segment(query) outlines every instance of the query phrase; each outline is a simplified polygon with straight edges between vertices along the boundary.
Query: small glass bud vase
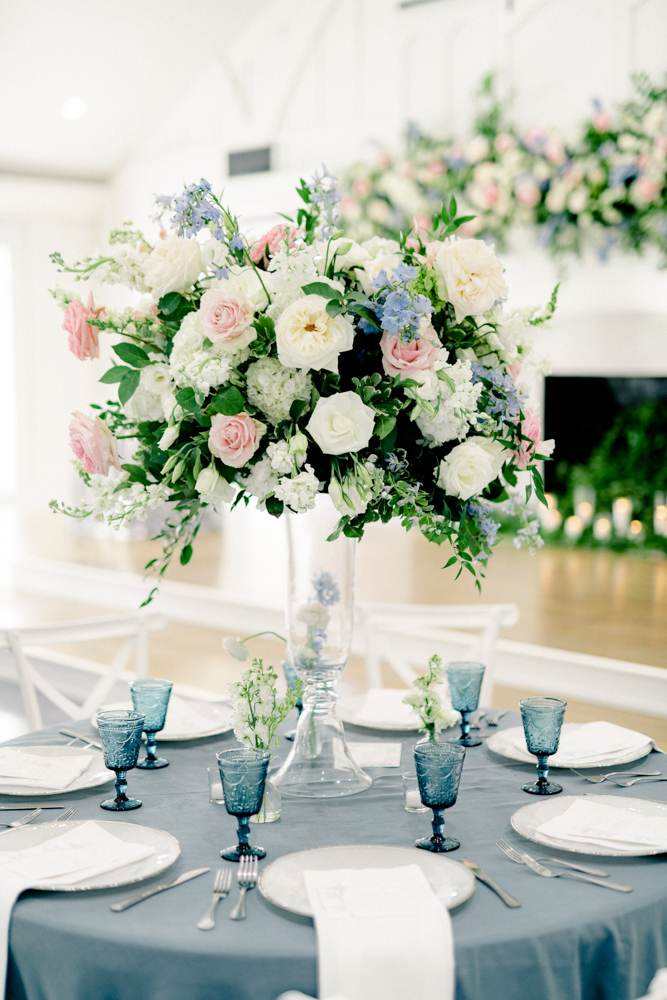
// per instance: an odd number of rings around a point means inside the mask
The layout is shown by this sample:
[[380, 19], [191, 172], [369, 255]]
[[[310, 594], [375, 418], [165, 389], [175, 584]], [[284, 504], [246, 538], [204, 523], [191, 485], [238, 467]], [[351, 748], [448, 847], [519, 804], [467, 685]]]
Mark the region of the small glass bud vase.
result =
[[258, 813], [251, 816], [249, 822], [258, 824], [275, 822], [281, 818], [282, 798], [280, 790], [272, 784], [271, 779], [267, 778], [265, 785], [265, 789], [261, 807]]

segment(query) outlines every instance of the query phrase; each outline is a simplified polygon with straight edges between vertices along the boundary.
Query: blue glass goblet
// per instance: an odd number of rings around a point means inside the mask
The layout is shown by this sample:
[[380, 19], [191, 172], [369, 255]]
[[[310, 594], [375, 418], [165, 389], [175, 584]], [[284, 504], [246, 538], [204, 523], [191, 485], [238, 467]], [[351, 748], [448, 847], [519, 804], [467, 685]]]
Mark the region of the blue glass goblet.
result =
[[146, 757], [137, 763], [137, 767], [144, 769], [156, 769], [168, 766], [169, 762], [166, 758], [156, 757], [156, 746], [155, 733], [164, 729], [166, 715], [171, 692], [173, 686], [171, 681], [159, 678], [141, 678], [133, 681], [130, 685], [134, 709], [145, 715], [144, 731], [146, 732]]
[[447, 852], [460, 848], [460, 842], [453, 838], [444, 838], [443, 833], [445, 821], [443, 811], [455, 804], [466, 750], [462, 745], [455, 743], [424, 742], [416, 745], [413, 749], [421, 802], [433, 810], [433, 818], [432, 823], [433, 837], [415, 840], [415, 846], [424, 849], [435, 852]]
[[[283, 670], [288, 688], [295, 687], [298, 679], [298, 674], [291, 661], [286, 659], [282, 661]], [[296, 728], [284, 734], [284, 738], [289, 741], [293, 742], [296, 734]], [[295, 705], [299, 717], [303, 708], [302, 698], [299, 698]]]
[[548, 757], [558, 750], [560, 734], [565, 710], [567, 703], [561, 699], [549, 697], [531, 697], [519, 701], [527, 748], [530, 753], [536, 755], [538, 759], [537, 764], [538, 782], [524, 784], [523, 790], [532, 794], [549, 795], [562, 792], [562, 786], [548, 780]]
[[126, 794], [127, 785], [126, 772], [136, 766], [145, 719], [143, 713], [127, 710], [100, 712], [95, 720], [102, 740], [105, 764], [107, 768], [116, 772], [116, 798], [103, 801], [101, 807], [108, 810], [125, 811], [138, 808], [143, 804], [140, 799], [128, 798]]
[[263, 848], [249, 845], [248, 840], [250, 831], [249, 817], [259, 812], [264, 794], [266, 777], [271, 754], [266, 750], [257, 750], [250, 748], [238, 748], [220, 752], [216, 755], [221, 778], [226, 809], [229, 814], [237, 817], [238, 825], [238, 845], [221, 851], [221, 856], [226, 860], [239, 861], [245, 854], [263, 858], [267, 855]]
[[481, 746], [482, 740], [470, 736], [470, 725], [469, 718], [470, 712], [478, 708], [480, 691], [485, 669], [484, 665], [473, 662], [461, 661], [448, 663], [446, 669], [452, 707], [461, 713], [461, 736], [457, 738], [452, 738], [449, 742], [467, 747]]

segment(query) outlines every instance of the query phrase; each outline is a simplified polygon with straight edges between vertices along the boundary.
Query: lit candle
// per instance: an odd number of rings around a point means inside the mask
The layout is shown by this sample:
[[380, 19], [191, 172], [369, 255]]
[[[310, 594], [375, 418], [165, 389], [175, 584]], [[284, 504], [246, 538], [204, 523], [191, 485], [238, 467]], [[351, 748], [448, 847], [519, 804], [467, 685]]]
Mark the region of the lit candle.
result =
[[596, 540], [602, 542], [607, 542], [611, 539], [612, 526], [611, 517], [608, 515], [601, 515], [596, 518], [594, 525], [593, 533]]
[[408, 789], [405, 794], [405, 805], [410, 808], [421, 808], [422, 806], [419, 790], [417, 789], [412, 790]]
[[564, 528], [567, 538], [576, 542], [583, 532], [584, 526], [581, 520], [578, 516], [574, 515], [566, 519]]
[[626, 497], [618, 497], [613, 503], [613, 523], [615, 534], [619, 537], [627, 537], [630, 524], [633, 506], [632, 501]]

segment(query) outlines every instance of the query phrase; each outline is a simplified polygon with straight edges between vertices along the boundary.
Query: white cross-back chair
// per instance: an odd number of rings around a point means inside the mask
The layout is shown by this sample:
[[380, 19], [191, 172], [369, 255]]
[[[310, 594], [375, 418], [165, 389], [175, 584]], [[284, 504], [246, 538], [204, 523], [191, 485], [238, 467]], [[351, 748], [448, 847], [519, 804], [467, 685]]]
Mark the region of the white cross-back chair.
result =
[[515, 625], [519, 618], [519, 609], [513, 604], [444, 606], [434, 605], [398, 605], [369, 603], [359, 605], [357, 613], [357, 628], [364, 654], [368, 688], [382, 688], [381, 662], [385, 660], [408, 687], [418, 675], [424, 672], [429, 658], [437, 652], [445, 661], [455, 659], [482, 662], [486, 667], [479, 705], [490, 706], [493, 693], [493, 677], [494, 655], [500, 627]]
[[[133, 654], [135, 661], [135, 676], [148, 676], [148, 632], [163, 628], [165, 623], [161, 615], [153, 614], [136, 614], [128, 616], [117, 616], [5, 630], [0, 630], [0, 650], [7, 650], [15, 668], [28, 724], [32, 730], [42, 728], [42, 718], [37, 695], [38, 691], [70, 718], [86, 718], [102, 704], [118, 681], [129, 676], [126, 668]], [[77, 703], [60, 691], [40, 673], [35, 665], [40, 663], [53, 664], [99, 676], [97, 682], [82, 702]], [[104, 640], [125, 639], [111, 663], [102, 664], [54, 652], [43, 647], [47, 646]]]

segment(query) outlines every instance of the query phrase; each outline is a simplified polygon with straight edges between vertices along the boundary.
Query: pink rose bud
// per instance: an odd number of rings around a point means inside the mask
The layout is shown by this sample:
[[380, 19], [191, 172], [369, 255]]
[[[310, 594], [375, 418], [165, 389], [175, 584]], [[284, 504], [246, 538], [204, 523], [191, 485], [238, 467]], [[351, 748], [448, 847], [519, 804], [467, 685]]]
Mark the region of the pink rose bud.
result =
[[436, 257], [443, 245], [443, 241], [435, 240], [426, 244], [425, 246], [427, 262], [427, 266], [432, 267]]
[[432, 220], [430, 217], [423, 214], [415, 216], [415, 221], [418, 231], [430, 231], [433, 225]]
[[392, 335], [385, 331], [382, 337], [380, 346], [383, 354], [383, 367], [386, 373], [392, 376], [407, 374], [411, 371], [423, 370], [431, 367], [437, 358], [440, 345], [435, 330], [431, 327], [427, 331], [433, 339], [429, 339], [422, 334], [418, 339], [414, 339], [408, 343], [402, 343], [398, 337]]
[[94, 309], [93, 293], [90, 293], [87, 306], [76, 300], [69, 303], [65, 312], [62, 327], [68, 334], [68, 344], [71, 351], [79, 360], [99, 358], [99, 336], [97, 328], [90, 325], [88, 321], [92, 317], [104, 316], [104, 308]]
[[529, 408], [524, 411], [525, 418], [521, 424], [521, 430], [522, 434], [528, 437], [531, 441], [522, 441], [518, 451], [514, 453], [517, 461], [517, 467], [521, 470], [525, 470], [528, 466], [535, 452], [536, 447], [540, 441], [542, 436], [542, 422], [540, 417]]
[[252, 261], [256, 264], [263, 263], [266, 267], [268, 264], [268, 258], [273, 256], [280, 248], [287, 238], [289, 241], [289, 248], [293, 247], [295, 238], [302, 233], [294, 226], [288, 227], [280, 224], [275, 226], [255, 243], [250, 250], [250, 256]]
[[208, 442], [209, 448], [212, 454], [220, 459], [224, 464], [233, 468], [239, 468], [246, 464], [258, 448], [259, 441], [265, 429], [264, 425], [252, 419], [249, 414], [243, 412], [233, 416], [218, 414], [213, 417]]
[[406, 247], [407, 247], [413, 250], [418, 251], [420, 245], [419, 240], [413, 237], [407, 237], [406, 240]]
[[104, 422], [98, 417], [92, 417], [75, 410], [69, 427], [70, 443], [75, 456], [80, 460], [84, 471], [90, 474], [108, 475], [111, 466], [120, 469], [116, 439]]
[[198, 316], [201, 325], [207, 336], [213, 343], [234, 341], [246, 329], [252, 320], [254, 313], [252, 305], [246, 297], [232, 292], [212, 289], [204, 294], [201, 300]]

